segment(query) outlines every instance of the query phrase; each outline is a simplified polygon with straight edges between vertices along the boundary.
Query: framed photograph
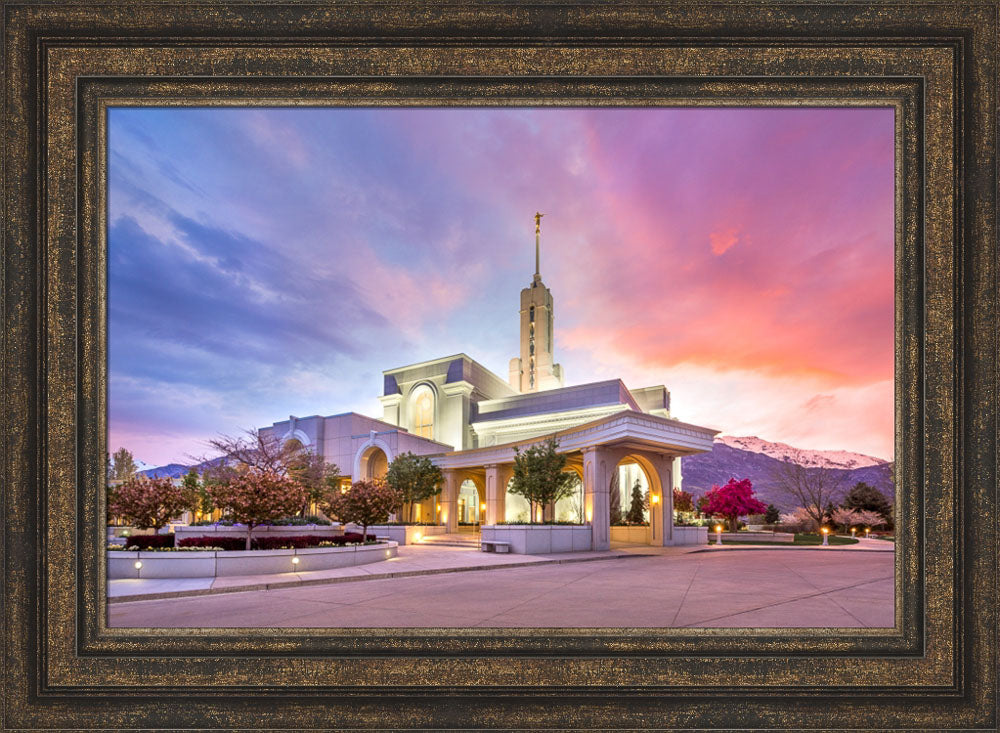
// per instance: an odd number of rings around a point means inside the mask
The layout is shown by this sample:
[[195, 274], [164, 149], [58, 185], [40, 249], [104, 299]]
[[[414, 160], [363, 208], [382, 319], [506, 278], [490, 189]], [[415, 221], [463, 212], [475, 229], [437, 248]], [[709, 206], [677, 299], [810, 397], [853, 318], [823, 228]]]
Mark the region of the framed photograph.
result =
[[997, 321], [995, 4], [845, 6], [218, 4], [192, 6], [5, 3], [4, 274], [5, 515], [4, 730], [108, 728], [997, 729]]

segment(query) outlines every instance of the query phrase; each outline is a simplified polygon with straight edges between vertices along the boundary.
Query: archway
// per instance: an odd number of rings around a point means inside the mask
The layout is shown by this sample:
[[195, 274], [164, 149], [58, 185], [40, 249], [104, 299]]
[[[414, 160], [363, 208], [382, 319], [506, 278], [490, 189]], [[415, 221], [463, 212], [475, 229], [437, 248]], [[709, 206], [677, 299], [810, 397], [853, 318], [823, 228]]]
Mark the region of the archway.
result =
[[457, 518], [459, 532], [478, 532], [479, 527], [484, 520], [485, 508], [485, 494], [476, 481], [466, 477], [459, 487], [457, 502]]
[[[561, 522], [585, 523], [585, 511], [584, 490], [582, 476], [582, 467], [573, 467], [565, 469], [564, 473], [572, 473], [575, 478], [572, 494], [544, 507], [535, 506], [535, 522], [553, 520]], [[531, 503], [522, 496], [510, 492], [512, 477], [507, 484], [504, 502], [504, 520], [510, 523], [531, 523]]]
[[370, 480], [384, 478], [388, 468], [388, 464], [389, 460], [385, 452], [382, 448], [373, 445], [368, 448], [361, 454], [360, 461], [360, 468], [361, 478]]
[[664, 533], [669, 538], [670, 534], [663, 525], [663, 512], [661, 479], [653, 459], [641, 453], [624, 455], [616, 465], [612, 475], [609, 491], [609, 510], [611, 522], [610, 538], [612, 542], [624, 544], [649, 544], [658, 546], [664, 544]]

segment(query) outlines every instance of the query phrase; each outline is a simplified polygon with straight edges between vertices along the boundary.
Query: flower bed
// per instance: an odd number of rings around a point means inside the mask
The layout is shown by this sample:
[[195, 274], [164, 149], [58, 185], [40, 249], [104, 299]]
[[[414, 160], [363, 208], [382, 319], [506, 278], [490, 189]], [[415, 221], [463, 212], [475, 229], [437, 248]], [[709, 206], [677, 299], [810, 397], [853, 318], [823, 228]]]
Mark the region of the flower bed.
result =
[[[175, 539], [175, 535], [140, 535], [129, 537], [124, 546], [124, 550], [151, 550], [175, 548], [215, 548], [234, 551], [245, 550], [246, 542], [245, 536], [226, 536], [215, 534]], [[361, 543], [363, 539], [360, 533], [349, 532], [338, 535], [289, 535], [253, 536], [251, 542], [251, 550], [295, 549], [325, 545], [332, 546], [342, 546]], [[375, 542], [376, 535], [370, 533], [366, 536], [369, 542]]]
[[[252, 534], [254, 538], [269, 536], [278, 536], [319, 535], [329, 539], [341, 534], [345, 531], [339, 524], [329, 526], [323, 525], [265, 525], [255, 526]], [[174, 527], [174, 533], [178, 542], [188, 537], [209, 536], [246, 538], [247, 526], [240, 524], [230, 525], [214, 524], [205, 526], [179, 525]]]
[[315, 547], [273, 550], [230, 551], [226, 550], [199, 550], [195, 548], [178, 548], [172, 551], [108, 551], [108, 579], [139, 578], [196, 578], [280, 574], [354, 566], [386, 560], [397, 555], [397, 544], [393, 542], [350, 545], [342, 547]]

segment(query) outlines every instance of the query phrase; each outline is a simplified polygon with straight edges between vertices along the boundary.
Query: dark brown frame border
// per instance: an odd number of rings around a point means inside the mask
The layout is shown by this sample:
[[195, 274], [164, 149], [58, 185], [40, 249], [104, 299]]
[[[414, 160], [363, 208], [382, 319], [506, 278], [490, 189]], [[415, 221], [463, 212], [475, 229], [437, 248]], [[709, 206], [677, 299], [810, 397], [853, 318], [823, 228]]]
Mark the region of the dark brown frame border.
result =
[[[997, 7], [993, 4], [849, 6], [781, 5], [646, 6], [344, 4], [335, 8], [302, 4], [106, 5], [5, 3], [4, 273], [5, 523], [4, 729], [118, 727], [692, 727], [997, 728], [997, 553], [995, 124]], [[897, 447], [901, 486], [896, 629], [864, 633], [814, 629], [794, 633], [657, 630], [475, 633], [458, 630], [233, 633], [229, 630], [177, 632], [107, 629], [104, 625], [100, 527], [104, 413], [103, 111], [109, 103], [245, 103], [250, 99], [286, 103], [666, 104], [773, 103], [890, 104], [897, 108]]]

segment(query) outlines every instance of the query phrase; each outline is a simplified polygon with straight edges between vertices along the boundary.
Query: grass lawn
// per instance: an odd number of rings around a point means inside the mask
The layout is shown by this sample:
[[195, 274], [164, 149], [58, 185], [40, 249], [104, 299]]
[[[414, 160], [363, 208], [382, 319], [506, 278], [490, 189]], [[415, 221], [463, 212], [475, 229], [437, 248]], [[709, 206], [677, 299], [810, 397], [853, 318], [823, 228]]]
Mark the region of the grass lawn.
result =
[[[817, 546], [822, 545], [822, 535], [802, 534], [795, 534], [793, 542], [781, 542], [754, 540], [733, 540], [723, 539], [723, 545], [765, 545], [786, 546], [790, 545], [803, 546]], [[854, 538], [832, 535], [829, 538], [829, 545], [842, 545], [857, 544], [858, 540]], [[715, 544], [714, 538], [708, 544]]]

